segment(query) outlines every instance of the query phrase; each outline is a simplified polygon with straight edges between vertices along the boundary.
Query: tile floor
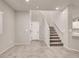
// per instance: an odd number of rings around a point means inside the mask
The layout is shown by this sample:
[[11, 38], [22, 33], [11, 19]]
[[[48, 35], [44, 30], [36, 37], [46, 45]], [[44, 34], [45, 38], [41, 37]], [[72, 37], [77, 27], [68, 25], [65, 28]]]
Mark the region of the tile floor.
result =
[[10, 49], [1, 55], [0, 54], [0, 58], [79, 58], [79, 52], [76, 52], [68, 50], [62, 47], [53, 47], [49, 48], [43, 43], [45, 42], [37, 41], [31, 41], [33, 42], [29, 45], [18, 45]]

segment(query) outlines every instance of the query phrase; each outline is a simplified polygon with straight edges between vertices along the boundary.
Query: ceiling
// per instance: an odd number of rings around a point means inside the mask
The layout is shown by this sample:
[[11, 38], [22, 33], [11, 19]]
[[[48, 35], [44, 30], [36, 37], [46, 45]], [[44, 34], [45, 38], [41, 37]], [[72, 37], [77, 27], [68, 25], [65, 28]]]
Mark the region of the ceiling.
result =
[[28, 2], [27, 2], [24, 0], [3, 0], [14, 9], [17, 11], [22, 11], [35, 10], [55, 10], [56, 7], [60, 8], [61, 9], [62, 9], [66, 6], [72, 2], [73, 3], [74, 2], [78, 4], [79, 4], [79, 0], [75, 1], [77, 0], [31, 0]]

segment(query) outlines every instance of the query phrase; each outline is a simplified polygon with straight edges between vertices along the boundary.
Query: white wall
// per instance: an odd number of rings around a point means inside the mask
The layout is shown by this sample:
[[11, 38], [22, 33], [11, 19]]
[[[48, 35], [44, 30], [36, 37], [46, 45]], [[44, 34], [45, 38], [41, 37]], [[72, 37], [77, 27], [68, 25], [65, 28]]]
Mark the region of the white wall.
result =
[[47, 46], [50, 47], [50, 31], [49, 26], [45, 18], [44, 23], [44, 35], [45, 39], [44, 40]]
[[68, 46], [68, 8], [64, 9], [64, 10], [60, 12], [61, 11], [58, 12], [57, 10], [57, 13], [55, 15], [55, 19], [54, 20], [55, 24], [55, 28], [58, 33], [58, 34], [60, 37], [60, 38], [64, 44], [64, 46]]
[[54, 24], [54, 22], [55, 18], [54, 18], [56, 13], [58, 12], [56, 11], [41, 11], [41, 12], [45, 18], [49, 26], [53, 26]]
[[32, 16], [31, 20], [34, 21], [35, 21], [39, 22], [40, 26], [39, 31], [39, 36], [40, 40], [44, 40], [44, 19], [41, 13], [39, 12], [41, 11], [36, 10], [32, 10], [31, 13], [31, 18]]
[[9, 7], [5, 2], [2, 1], [4, 0], [0, 0], [0, 11], [4, 13], [3, 16], [3, 32], [4, 33], [0, 34], [0, 55], [2, 53], [9, 48], [13, 46], [14, 46], [15, 34], [15, 15], [14, 10]]
[[[39, 32], [40, 38], [40, 40], [43, 40], [49, 48], [50, 43], [49, 45], [50, 38], [49, 40], [49, 35], [50, 31], [49, 33], [49, 27], [48, 23], [50, 22], [52, 21], [51, 18], [49, 17], [53, 16], [51, 14], [49, 11], [42, 11], [38, 10], [37, 12], [37, 10], [33, 10], [32, 13], [32, 21], [36, 21], [40, 22], [40, 30], [39, 28], [40, 32], [39, 30], [40, 34]], [[49, 22], [47, 22], [48, 20]], [[51, 24], [53, 23], [49, 23]], [[50, 15], [51, 15], [51, 16], [50, 16]], [[50, 21], [50, 20], [51, 20], [51, 21]]]
[[63, 34], [62, 42], [63, 42], [65, 47], [67, 47], [69, 43], [68, 34], [68, 8], [66, 8], [61, 14], [60, 18], [61, 22], [59, 23], [61, 23], [61, 27], [60, 28]]
[[[72, 29], [72, 21], [75, 17], [79, 17], [79, 8], [76, 6], [71, 6], [73, 5], [69, 6], [69, 29]], [[72, 37], [72, 32], [73, 31], [69, 32], [69, 48], [76, 50], [78, 50], [79, 52], [79, 37]]]
[[[31, 23], [30, 17], [30, 13], [28, 12], [22, 12], [18, 11], [20, 12], [16, 12], [16, 44], [29, 44], [30, 37], [28, 36], [30, 36], [29, 31], [30, 33], [29, 27], [30, 29], [30, 21]], [[26, 30], [27, 28], [27, 32]]]
[[79, 8], [75, 6], [70, 5], [69, 7], [68, 5], [68, 9], [63, 10], [65, 11], [59, 12], [57, 13], [55, 17], [55, 27], [61, 39], [64, 44], [65, 47], [73, 50], [79, 51], [79, 46], [78, 48], [79, 42], [79, 37], [72, 37], [72, 22], [73, 18], [74, 18], [79, 16]]

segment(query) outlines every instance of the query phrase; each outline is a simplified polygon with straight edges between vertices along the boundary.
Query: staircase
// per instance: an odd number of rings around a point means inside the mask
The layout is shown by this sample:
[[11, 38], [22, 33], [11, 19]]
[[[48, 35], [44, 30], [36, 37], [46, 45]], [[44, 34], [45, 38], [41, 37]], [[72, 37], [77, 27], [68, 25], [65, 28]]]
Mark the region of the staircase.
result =
[[63, 44], [60, 39], [60, 38], [57, 33], [55, 29], [53, 28], [55, 27], [50, 27], [50, 46], [63, 46]]

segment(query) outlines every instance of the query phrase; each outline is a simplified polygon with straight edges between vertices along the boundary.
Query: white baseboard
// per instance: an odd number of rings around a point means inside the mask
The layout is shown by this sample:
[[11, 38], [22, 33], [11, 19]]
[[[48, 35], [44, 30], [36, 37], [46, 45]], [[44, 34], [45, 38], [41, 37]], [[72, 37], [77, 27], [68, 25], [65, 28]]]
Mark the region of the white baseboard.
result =
[[64, 46], [64, 48], [65, 48], [72, 51], [79, 52], [79, 50], [74, 49]]
[[4, 50], [0, 52], [0, 55], [4, 53], [8, 50], [14, 47], [16, 45], [12, 45], [10, 46], [9, 46]]
[[26, 45], [28, 44], [22, 43], [17, 43], [14, 45]]
[[28, 45], [32, 43], [30, 42], [28, 43], [15, 43], [15, 45]]
[[31, 42], [31, 40], [29, 40], [25, 42], [15, 42], [15, 45], [29, 45]]

